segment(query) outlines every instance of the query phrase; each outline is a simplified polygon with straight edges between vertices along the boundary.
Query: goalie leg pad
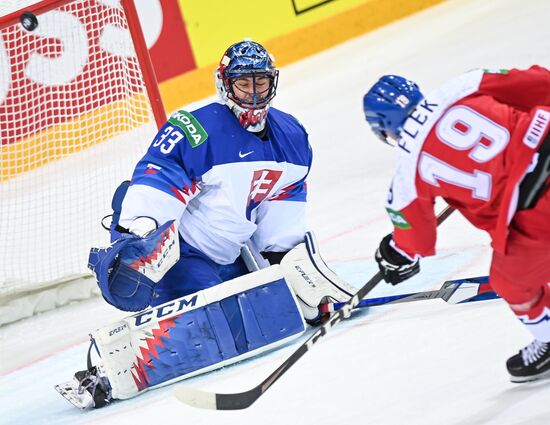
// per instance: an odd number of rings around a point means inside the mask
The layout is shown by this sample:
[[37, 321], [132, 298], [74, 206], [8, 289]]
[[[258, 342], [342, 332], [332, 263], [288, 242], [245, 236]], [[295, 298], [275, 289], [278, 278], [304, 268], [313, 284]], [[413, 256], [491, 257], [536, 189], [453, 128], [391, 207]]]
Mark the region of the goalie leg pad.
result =
[[103, 367], [111, 385], [113, 398], [123, 399], [133, 397], [142, 391], [164, 385], [236, 362], [273, 348], [301, 335], [305, 329], [305, 324], [293, 292], [283, 277], [279, 266], [273, 266], [164, 304], [127, 318], [117, 324], [97, 330], [93, 335], [102, 358]]
[[307, 232], [304, 241], [286, 254], [281, 262], [284, 275], [292, 287], [300, 303], [305, 319], [310, 323], [316, 323], [320, 318], [319, 304], [323, 302], [347, 302], [358, 290], [345, 281], [328, 267], [322, 258], [313, 233]]

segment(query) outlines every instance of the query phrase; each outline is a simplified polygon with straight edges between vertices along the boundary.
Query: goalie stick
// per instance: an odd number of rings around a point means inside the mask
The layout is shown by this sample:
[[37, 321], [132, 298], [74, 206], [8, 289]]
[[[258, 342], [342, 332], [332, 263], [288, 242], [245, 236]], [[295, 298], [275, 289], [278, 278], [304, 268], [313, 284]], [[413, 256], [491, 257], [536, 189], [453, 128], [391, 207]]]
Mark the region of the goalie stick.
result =
[[[331, 315], [325, 324], [318, 329], [303, 343], [276, 369], [259, 384], [249, 390], [236, 393], [218, 393], [199, 390], [183, 385], [178, 385], [175, 390], [175, 395], [178, 400], [195, 407], [218, 410], [234, 410], [245, 409], [254, 403], [318, 341], [342, 320], [349, 317], [353, 308], [383, 279], [380, 270], [367, 282], [355, 294], [342, 308]], [[447, 206], [437, 217], [437, 225], [441, 224], [454, 210], [451, 206]]]
[[[493, 290], [488, 282], [488, 276], [482, 276], [472, 278], [452, 280], [445, 281], [441, 288], [437, 290], [386, 296], [382, 297], [365, 299], [361, 300], [355, 307], [364, 307], [379, 306], [391, 304], [432, 299], [441, 299], [450, 304], [456, 304], [500, 298]], [[319, 306], [322, 313], [330, 313], [341, 309], [347, 303], [341, 302], [325, 303]]]

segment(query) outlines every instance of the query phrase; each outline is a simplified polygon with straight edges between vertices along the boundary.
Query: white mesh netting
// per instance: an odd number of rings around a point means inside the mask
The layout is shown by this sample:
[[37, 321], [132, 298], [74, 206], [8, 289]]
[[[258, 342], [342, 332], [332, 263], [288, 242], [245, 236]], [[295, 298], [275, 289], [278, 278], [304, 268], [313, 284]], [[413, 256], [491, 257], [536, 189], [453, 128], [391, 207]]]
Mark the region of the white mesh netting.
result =
[[[100, 227], [100, 219], [110, 212], [111, 194], [121, 181], [130, 177], [133, 167], [154, 135], [156, 128], [124, 12], [116, 0], [75, 0], [37, 16], [38, 26], [32, 31], [26, 31], [19, 23], [6, 27], [0, 20], [0, 299], [50, 286], [57, 282], [88, 275], [87, 257], [90, 247], [108, 244], [108, 233]], [[0, 17], [26, 6], [32, 1], [11, 1], [0, 4]]]

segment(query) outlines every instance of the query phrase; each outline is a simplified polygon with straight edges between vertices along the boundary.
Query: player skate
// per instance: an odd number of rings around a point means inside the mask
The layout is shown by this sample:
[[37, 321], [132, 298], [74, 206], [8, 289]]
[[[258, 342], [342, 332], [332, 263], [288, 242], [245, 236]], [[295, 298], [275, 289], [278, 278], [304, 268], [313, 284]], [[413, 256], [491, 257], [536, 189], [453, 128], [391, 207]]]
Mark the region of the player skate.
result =
[[436, 253], [436, 228], [432, 210], [439, 196], [452, 206], [477, 228], [489, 234], [493, 250], [489, 279], [492, 287], [508, 304], [515, 315], [536, 340], [507, 361], [507, 366], [512, 382], [523, 382], [550, 376], [550, 283], [550, 228], [548, 224], [550, 205], [550, 102], [546, 95], [550, 86], [550, 70], [534, 64], [527, 69], [475, 70], [469, 71], [449, 81], [425, 96], [415, 82], [396, 75], [383, 75], [364, 96], [365, 117], [375, 135], [397, 148], [397, 166], [387, 198], [386, 208], [394, 225], [393, 232], [381, 241], [375, 258], [386, 281], [396, 285], [419, 272], [419, 259]]
[[521, 350], [515, 355], [509, 358], [506, 365], [509, 373], [511, 382], [518, 383], [533, 381], [550, 377], [550, 343], [535, 340]]

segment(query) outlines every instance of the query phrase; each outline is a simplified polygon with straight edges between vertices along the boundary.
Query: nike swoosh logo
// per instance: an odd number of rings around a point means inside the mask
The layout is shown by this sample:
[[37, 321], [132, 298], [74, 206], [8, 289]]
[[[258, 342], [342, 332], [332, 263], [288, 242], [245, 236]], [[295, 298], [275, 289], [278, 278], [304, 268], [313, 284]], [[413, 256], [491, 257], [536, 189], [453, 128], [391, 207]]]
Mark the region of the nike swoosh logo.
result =
[[244, 154], [239, 151], [239, 156], [240, 158], [244, 158], [249, 155], [253, 153], [255, 151], [252, 151], [245, 153]]

